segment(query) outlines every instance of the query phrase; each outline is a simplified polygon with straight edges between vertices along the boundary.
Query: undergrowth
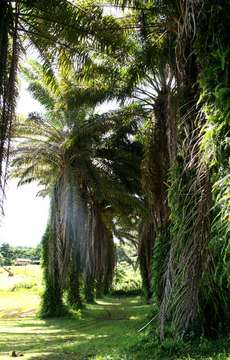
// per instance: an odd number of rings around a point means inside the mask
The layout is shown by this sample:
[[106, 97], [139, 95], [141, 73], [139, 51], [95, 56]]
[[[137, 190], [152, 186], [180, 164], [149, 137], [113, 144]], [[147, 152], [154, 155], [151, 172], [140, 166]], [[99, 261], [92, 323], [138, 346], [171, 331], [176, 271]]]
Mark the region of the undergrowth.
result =
[[142, 295], [142, 291], [141, 278], [140, 274], [139, 269], [136, 269], [136, 270], [125, 262], [122, 262], [117, 265], [112, 289], [111, 293], [112, 295], [125, 296], [131, 296]]
[[129, 349], [130, 351], [130, 359], [134, 359], [138, 360], [142, 359], [149, 360], [183, 360], [225, 360], [229, 360], [230, 356], [230, 336], [227, 336], [214, 341], [210, 341], [204, 338], [199, 338], [191, 340], [179, 338], [175, 338], [169, 335], [161, 342], [158, 334], [150, 333], [152, 334], [144, 335], [140, 341]]

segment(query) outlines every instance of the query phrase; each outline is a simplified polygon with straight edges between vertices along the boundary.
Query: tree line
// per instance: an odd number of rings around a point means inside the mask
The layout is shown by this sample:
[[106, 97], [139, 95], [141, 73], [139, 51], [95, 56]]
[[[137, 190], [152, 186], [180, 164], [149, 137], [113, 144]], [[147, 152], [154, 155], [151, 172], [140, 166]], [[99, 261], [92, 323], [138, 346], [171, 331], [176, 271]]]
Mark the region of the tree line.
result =
[[6, 266], [14, 264], [14, 261], [18, 258], [24, 258], [32, 260], [40, 260], [41, 252], [41, 244], [40, 244], [35, 247], [14, 246], [12, 246], [7, 243], [2, 243], [0, 246], [0, 265], [2, 266]]

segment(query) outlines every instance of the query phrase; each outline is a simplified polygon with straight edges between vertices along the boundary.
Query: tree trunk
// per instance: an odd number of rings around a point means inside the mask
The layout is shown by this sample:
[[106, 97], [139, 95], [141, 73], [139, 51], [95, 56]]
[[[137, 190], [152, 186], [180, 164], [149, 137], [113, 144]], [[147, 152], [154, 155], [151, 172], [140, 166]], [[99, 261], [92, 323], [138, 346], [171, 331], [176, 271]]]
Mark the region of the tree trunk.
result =
[[68, 302], [72, 307], [76, 308], [80, 308], [82, 307], [82, 303], [80, 293], [80, 284], [79, 273], [72, 265], [71, 271], [69, 275], [68, 283], [67, 288], [67, 298]]
[[93, 277], [89, 274], [85, 276], [84, 288], [85, 298], [87, 303], [94, 303], [95, 301], [95, 290], [94, 292], [95, 286], [95, 281]]
[[152, 272], [153, 262], [153, 252], [155, 236], [156, 236], [154, 227], [153, 223], [150, 223], [146, 221], [146, 223], [142, 225], [138, 253], [141, 274], [142, 280], [142, 284], [145, 296], [147, 303], [151, 303], [153, 292], [153, 287], [152, 280], [153, 276]]
[[45, 290], [42, 296], [41, 315], [43, 318], [50, 317], [59, 317], [63, 315], [66, 311], [62, 300], [63, 290], [61, 286], [59, 275], [58, 266], [56, 259], [56, 238], [51, 225], [48, 225], [45, 233], [42, 240], [42, 265], [44, 273]]

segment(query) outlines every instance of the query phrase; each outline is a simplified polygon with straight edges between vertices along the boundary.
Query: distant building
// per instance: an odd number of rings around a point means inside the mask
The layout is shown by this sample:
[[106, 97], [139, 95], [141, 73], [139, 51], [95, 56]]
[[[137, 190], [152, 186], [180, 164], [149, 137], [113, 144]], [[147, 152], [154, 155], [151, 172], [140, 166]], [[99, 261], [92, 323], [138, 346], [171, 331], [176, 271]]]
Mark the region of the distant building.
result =
[[21, 266], [23, 265], [27, 265], [32, 263], [32, 260], [24, 258], [16, 258], [15, 263], [15, 265]]
[[36, 265], [40, 265], [40, 260], [34, 260], [33, 259], [32, 264]]

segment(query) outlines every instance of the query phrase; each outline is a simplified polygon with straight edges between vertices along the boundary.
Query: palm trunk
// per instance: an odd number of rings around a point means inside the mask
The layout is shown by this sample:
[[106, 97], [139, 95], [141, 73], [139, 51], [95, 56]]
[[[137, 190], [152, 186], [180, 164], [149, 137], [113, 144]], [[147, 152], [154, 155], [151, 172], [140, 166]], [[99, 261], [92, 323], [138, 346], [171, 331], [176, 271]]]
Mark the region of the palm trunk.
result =
[[103, 278], [101, 277], [99, 277], [96, 282], [96, 298], [99, 299], [103, 297], [104, 293], [104, 287]]
[[170, 229], [171, 241], [168, 262], [165, 274], [165, 283], [160, 311], [161, 329], [161, 338], [164, 338], [164, 323], [169, 318], [179, 333], [185, 332], [197, 317], [199, 304], [199, 293], [202, 278], [208, 266], [209, 260], [208, 244], [210, 235], [211, 188], [208, 169], [203, 165], [199, 150], [200, 141], [199, 139], [201, 126], [196, 125], [198, 109], [197, 102], [198, 91], [197, 86], [197, 60], [192, 48], [194, 39], [193, 35], [194, 25], [191, 21], [199, 12], [199, 2], [195, 5], [192, 0], [187, 2], [181, 2], [181, 16], [176, 51], [177, 71], [177, 81], [180, 88], [179, 108], [178, 110], [180, 126], [180, 133], [181, 149], [180, 156], [171, 168], [169, 195], [169, 199], [171, 214], [171, 222]]
[[[19, 50], [18, 25], [20, 11], [19, 8], [19, 1], [15, 1], [14, 15], [13, 12], [12, 5], [6, 3], [0, 4], [0, 192], [0, 207], [3, 212], [3, 205], [4, 191], [6, 182], [8, 166], [10, 144], [12, 125], [15, 115], [16, 97], [17, 93], [16, 88], [16, 79], [18, 66]], [[12, 36], [12, 42], [10, 42], [9, 36]]]
[[84, 283], [84, 287], [85, 299], [87, 303], [94, 303], [95, 299], [95, 280], [91, 274], [86, 274]]
[[142, 284], [145, 296], [147, 303], [151, 303], [153, 292], [153, 286], [152, 282], [153, 278], [152, 270], [153, 266], [153, 252], [155, 236], [156, 236], [155, 231], [154, 224], [147, 221], [142, 226], [140, 239], [139, 243], [138, 254], [141, 274], [142, 280]]
[[48, 226], [42, 240], [42, 265], [44, 273], [45, 290], [42, 296], [41, 315], [43, 318], [50, 317], [60, 317], [66, 312], [64, 306], [62, 299], [63, 291], [60, 283], [59, 274], [58, 264], [56, 258], [56, 236], [53, 231], [52, 220]]
[[94, 291], [91, 289], [95, 284], [98, 295], [99, 293], [103, 294], [106, 287], [107, 291], [111, 286], [112, 282], [115, 263], [114, 247], [112, 235], [111, 231], [107, 228], [104, 221], [102, 212], [103, 208], [99, 203], [93, 203], [90, 213], [89, 220], [89, 230], [87, 250], [86, 263], [86, 274], [85, 279], [87, 292], [91, 288], [89, 298], [92, 299]]
[[169, 211], [167, 193], [168, 173], [170, 166], [170, 161], [174, 161], [176, 152], [176, 133], [175, 126], [176, 122], [171, 107], [171, 97], [170, 90], [166, 86], [162, 86], [162, 90], [159, 94], [156, 100], [152, 128], [147, 140], [145, 158], [142, 165], [143, 175], [143, 187], [146, 197], [146, 206], [149, 212], [151, 219], [147, 223], [143, 225], [141, 232], [139, 252], [139, 258], [143, 284], [146, 294], [148, 302], [152, 296], [153, 288], [156, 289], [158, 294], [162, 293], [163, 289], [159, 289], [160, 283], [163, 287], [164, 282], [162, 278], [164, 274], [160, 271], [153, 273], [153, 270], [156, 269], [154, 262], [163, 262], [167, 256], [163, 259], [159, 258], [160, 252], [155, 250], [155, 239], [158, 238], [158, 243], [162, 240], [162, 244], [157, 244], [161, 248], [168, 249], [168, 246], [165, 246], [165, 241], [170, 239], [163, 237], [164, 229], [168, 226], [169, 220]]
[[67, 300], [71, 307], [75, 308], [77, 309], [82, 307], [82, 302], [80, 292], [80, 280], [79, 271], [73, 267], [75, 266], [73, 265], [70, 271], [69, 278], [67, 282]]

